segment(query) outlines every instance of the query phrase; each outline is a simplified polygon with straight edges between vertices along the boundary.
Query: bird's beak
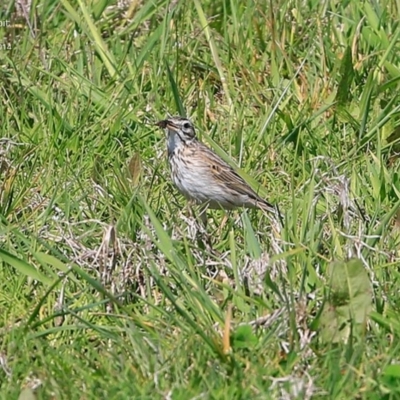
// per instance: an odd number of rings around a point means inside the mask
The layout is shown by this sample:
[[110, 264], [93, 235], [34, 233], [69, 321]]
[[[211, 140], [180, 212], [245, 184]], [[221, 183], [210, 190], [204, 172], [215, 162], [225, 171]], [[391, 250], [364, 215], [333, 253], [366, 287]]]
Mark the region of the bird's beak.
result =
[[162, 120], [154, 124], [157, 126], [163, 129], [165, 129], [167, 126], [168, 120]]
[[163, 129], [168, 128], [172, 130], [177, 130], [176, 124], [175, 126], [170, 120], [162, 120], [158, 122], [155, 125]]

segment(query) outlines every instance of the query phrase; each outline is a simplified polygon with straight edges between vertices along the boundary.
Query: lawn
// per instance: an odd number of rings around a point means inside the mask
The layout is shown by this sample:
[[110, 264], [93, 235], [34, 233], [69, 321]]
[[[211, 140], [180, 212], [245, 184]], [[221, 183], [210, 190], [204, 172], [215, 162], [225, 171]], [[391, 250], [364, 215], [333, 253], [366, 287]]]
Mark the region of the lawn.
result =
[[[400, 162], [400, 1], [276, 0], [185, 1], [37, 0], [0, 4], [0, 399], [398, 399], [400, 395]], [[208, 211], [206, 227], [199, 220], [197, 207], [190, 207], [171, 182], [167, 160], [165, 133], [154, 124], [170, 115], [186, 116], [195, 124], [198, 137], [227, 162], [264, 198], [280, 207], [283, 225], [260, 210]]]

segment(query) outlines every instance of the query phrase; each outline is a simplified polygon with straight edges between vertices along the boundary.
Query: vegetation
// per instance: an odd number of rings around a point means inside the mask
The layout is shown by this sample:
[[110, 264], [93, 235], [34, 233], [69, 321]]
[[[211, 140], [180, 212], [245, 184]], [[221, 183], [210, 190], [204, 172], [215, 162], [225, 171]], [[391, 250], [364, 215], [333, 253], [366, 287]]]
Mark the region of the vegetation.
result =
[[[134, 1], [124, 4], [109, 0], [36, 0], [0, 6], [1, 121], [0, 154], [0, 398], [75, 399], [235, 399], [400, 398], [399, 334], [400, 148], [400, 50], [399, 1], [278, 0], [182, 1]], [[285, 223], [282, 228], [259, 210], [208, 211], [208, 225], [204, 228], [171, 183], [166, 161], [165, 134], [153, 125], [169, 113], [190, 116], [201, 139], [234, 166], [261, 195], [279, 206]]]

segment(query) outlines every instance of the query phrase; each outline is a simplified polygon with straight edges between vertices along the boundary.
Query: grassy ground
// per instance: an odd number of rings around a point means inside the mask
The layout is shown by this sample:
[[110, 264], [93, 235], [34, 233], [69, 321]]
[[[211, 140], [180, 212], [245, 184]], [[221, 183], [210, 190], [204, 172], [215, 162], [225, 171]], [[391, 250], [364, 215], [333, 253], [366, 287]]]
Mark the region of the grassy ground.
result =
[[[12, 5], [1, 5], [0, 212], [0, 398], [120, 399], [126, 398], [217, 399], [400, 398], [399, 192], [400, 105], [399, 1], [238, 1], [133, 1], [127, 9], [119, 7], [110, 0], [34, 0], [31, 12], [17, 14]], [[262, 196], [279, 205], [286, 224], [279, 234], [276, 225], [259, 211], [237, 210], [221, 228], [223, 212], [209, 211], [207, 231], [187, 212], [185, 202], [171, 183], [166, 162], [164, 134], [153, 125], [169, 113], [190, 115], [201, 139], [232, 164]], [[349, 293], [334, 291], [333, 274], [342, 265]], [[365, 288], [350, 280], [346, 260], [354, 257]], [[353, 303], [354, 313], [346, 313], [338, 330], [330, 325], [344, 304]]]

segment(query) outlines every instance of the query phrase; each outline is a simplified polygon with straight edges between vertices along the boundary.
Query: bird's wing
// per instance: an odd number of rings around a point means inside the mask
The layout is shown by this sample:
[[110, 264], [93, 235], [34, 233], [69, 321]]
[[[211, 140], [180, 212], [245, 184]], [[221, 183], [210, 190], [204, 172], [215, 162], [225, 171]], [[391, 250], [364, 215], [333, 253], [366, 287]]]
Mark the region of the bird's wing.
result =
[[238, 193], [247, 195], [257, 201], [264, 201], [257, 194], [245, 181], [231, 166], [224, 161], [210, 149], [202, 143], [198, 143], [202, 146], [201, 151], [195, 152], [202, 157], [202, 161], [208, 172], [210, 174], [224, 186], [231, 190], [235, 189]]

